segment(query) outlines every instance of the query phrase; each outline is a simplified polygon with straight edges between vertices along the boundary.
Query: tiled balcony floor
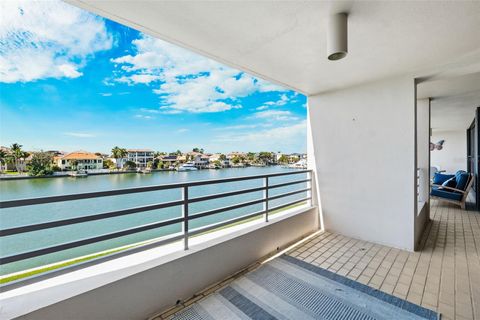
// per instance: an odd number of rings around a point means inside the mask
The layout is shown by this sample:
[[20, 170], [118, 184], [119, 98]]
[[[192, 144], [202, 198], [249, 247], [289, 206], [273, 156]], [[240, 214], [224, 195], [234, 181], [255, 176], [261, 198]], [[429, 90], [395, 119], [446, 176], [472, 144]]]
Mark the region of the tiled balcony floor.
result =
[[[462, 210], [453, 205], [432, 201], [431, 210], [431, 223], [427, 226], [420, 245], [420, 251], [410, 252], [355, 239], [327, 232], [320, 233], [290, 250], [287, 254], [312, 264], [316, 265], [425, 307], [440, 312], [443, 319], [480, 319], [480, 212]], [[150, 319], [166, 319], [193, 303], [200, 300], [221, 289], [246, 273], [256, 269], [261, 264], [258, 262], [221, 282], [213, 285], [181, 304], [164, 311]]]
[[423, 236], [419, 251], [413, 253], [354, 239], [326, 232], [320, 234], [292, 250], [288, 254], [295, 257], [407, 300], [442, 313], [443, 319], [480, 319], [480, 213], [471, 211], [464, 211], [452, 205], [433, 202], [431, 209], [431, 222]]

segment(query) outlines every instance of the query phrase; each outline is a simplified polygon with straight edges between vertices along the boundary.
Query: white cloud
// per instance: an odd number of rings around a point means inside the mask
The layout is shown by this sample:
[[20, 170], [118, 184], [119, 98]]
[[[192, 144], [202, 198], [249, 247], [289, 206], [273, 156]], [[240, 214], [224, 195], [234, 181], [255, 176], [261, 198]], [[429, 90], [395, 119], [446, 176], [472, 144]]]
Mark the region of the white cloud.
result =
[[139, 84], [149, 84], [156, 81], [162, 79], [160, 78], [162, 77], [149, 74], [135, 74], [128, 77], [124, 76], [123, 76], [117, 79], [116, 81], [126, 83], [130, 85], [141, 83]]
[[106, 50], [112, 48], [113, 40], [106, 30], [104, 20], [85, 11], [59, 1], [35, 1], [0, 1], [0, 82], [12, 83], [33, 81], [46, 78], [76, 78], [82, 76], [80, 69], [85, 65], [88, 58], [98, 51]]
[[60, 70], [64, 77], [71, 78], [75, 78], [79, 77], [83, 75], [84, 74], [78, 71], [77, 71], [75, 66], [71, 64], [61, 64], [63, 65], [59, 65], [58, 68]]
[[285, 89], [254, 78], [244, 73], [222, 65], [214, 61], [161, 40], [144, 35], [142, 38], [132, 41], [136, 54], [119, 57], [111, 60], [117, 67], [117, 74], [123, 74], [114, 81], [131, 84], [154, 84], [159, 86], [152, 91], [158, 95], [165, 110], [177, 111], [174, 113], [189, 112], [219, 112], [239, 108], [238, 99], [250, 95], [255, 92], [288, 91]]
[[224, 134], [214, 139], [215, 143], [224, 143], [235, 144], [238, 148], [242, 147], [249, 150], [277, 150], [278, 146], [282, 146], [282, 150], [301, 151], [305, 148], [306, 134], [307, 125], [306, 120], [304, 120], [289, 126], [274, 127], [274, 128], [243, 133], [237, 133], [229, 135]]
[[101, 96], [107, 97], [112, 96], [112, 93], [100, 93]]
[[161, 111], [157, 109], [141, 108], [140, 107], [140, 111], [146, 113], [150, 113], [157, 114], [161, 113]]
[[80, 138], [91, 138], [96, 137], [96, 135], [92, 133], [78, 132], [65, 132], [64, 135], [69, 136]]
[[170, 110], [161, 111], [162, 114], [178, 114], [182, 113], [182, 111], [174, 109], [168, 109]]
[[176, 131], [178, 133], [184, 133], [189, 131], [189, 129], [185, 128], [181, 128]]
[[236, 130], [251, 129], [255, 128], [259, 126], [258, 124], [246, 124], [244, 125], [236, 125], [220, 127], [214, 129], [214, 130], [219, 131]]
[[254, 113], [252, 116], [253, 118], [269, 120], [281, 121], [298, 120], [298, 117], [294, 116], [290, 111], [272, 110], [265, 110], [267, 111], [262, 111]]
[[[257, 107], [256, 110], [265, 110], [269, 108], [270, 107], [278, 107], [286, 105], [290, 100], [287, 94], [282, 94], [277, 101], [269, 101], [265, 102], [262, 106]], [[296, 95], [297, 94], [293, 95], [296, 96]]]
[[154, 118], [156, 117], [148, 115], [136, 114], [135, 116], [134, 114], [134, 118], [146, 120], [156, 119]]

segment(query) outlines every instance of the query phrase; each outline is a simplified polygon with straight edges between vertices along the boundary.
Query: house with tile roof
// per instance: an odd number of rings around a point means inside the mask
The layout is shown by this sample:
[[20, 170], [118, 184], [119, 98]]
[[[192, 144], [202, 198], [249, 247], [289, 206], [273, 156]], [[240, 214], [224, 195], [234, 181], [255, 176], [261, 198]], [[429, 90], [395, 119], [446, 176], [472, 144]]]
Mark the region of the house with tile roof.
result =
[[103, 159], [99, 156], [93, 153], [85, 151], [75, 151], [62, 156], [55, 157], [54, 160], [55, 164], [62, 170], [92, 170], [103, 169]]

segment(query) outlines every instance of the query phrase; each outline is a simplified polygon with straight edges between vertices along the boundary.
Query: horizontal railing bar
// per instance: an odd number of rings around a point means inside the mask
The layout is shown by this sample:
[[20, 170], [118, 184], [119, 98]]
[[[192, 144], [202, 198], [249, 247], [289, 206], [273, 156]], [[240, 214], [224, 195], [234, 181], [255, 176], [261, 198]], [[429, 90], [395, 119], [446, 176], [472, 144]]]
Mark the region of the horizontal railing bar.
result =
[[0, 201], [0, 208], [8, 208], [42, 204], [86, 199], [102, 197], [113, 196], [144, 192], [148, 192], [172, 189], [181, 188], [186, 186], [190, 187], [213, 184], [259, 179], [267, 177], [273, 177], [307, 173], [311, 172], [311, 170], [300, 170], [302, 171], [287, 172], [250, 176], [220, 179], [198, 181], [172, 184], [161, 185], [142, 187], [123, 189], [93, 192], [77, 194], [64, 195], [34, 198]]
[[212, 184], [233, 182], [245, 180], [252, 180], [259, 179], [267, 177], [273, 177], [291, 175], [297, 174], [308, 173], [312, 171], [310, 170], [299, 170], [301, 171], [291, 172], [284, 172], [268, 174], [261, 175], [247, 176], [230, 178], [220, 179], [207, 180], [191, 182], [187, 183], [189, 187], [190, 186], [198, 186]]
[[84, 239], [62, 244], [40, 249], [8, 256], [0, 258], [0, 265], [27, 259], [73, 248], [119, 237], [154, 229], [178, 223], [183, 222], [184, 218], [182, 217], [162, 221], [128, 229], [106, 234], [90, 238]]
[[170, 185], [160, 185], [158, 186], [141, 187], [135, 188], [123, 189], [103, 191], [75, 194], [45, 197], [24, 199], [13, 200], [3, 201], [0, 202], [0, 208], [4, 209], [8, 208], [43, 204], [61, 202], [87, 199], [113, 196], [129, 194], [145, 192], [157, 191], [177, 188], [176, 186]]
[[293, 195], [304, 192], [310, 191], [311, 189], [312, 188], [308, 188], [300, 190], [284, 193], [274, 196], [270, 196], [268, 200], [274, 200], [285, 197]]
[[211, 215], [219, 213], [226, 211], [232, 210], [244, 207], [251, 205], [262, 203], [266, 201], [266, 199], [256, 199], [258, 200], [249, 201], [234, 205], [230, 206], [223, 207], [207, 211], [202, 212], [192, 215], [189, 216], [189, 220], [191, 220]]
[[189, 203], [193, 203], [197, 202], [210, 200], [220, 198], [237, 195], [254, 192], [261, 191], [265, 190], [265, 187], [259, 187], [257, 188], [246, 189], [229, 192], [199, 197], [194, 198], [190, 198], [188, 201]]
[[312, 180], [310, 179], [304, 179], [306, 180], [302, 180], [290, 182], [278, 184], [273, 185], [269, 185], [269, 189], [272, 189], [286, 186], [293, 185], [301, 183], [309, 182]]
[[14, 281], [8, 282], [0, 285], [0, 291], [5, 292], [11, 290], [49, 278], [78, 270], [83, 268], [123, 257], [135, 253], [155, 248], [164, 245], [173, 243], [185, 237], [181, 231], [176, 233], [161, 237], [156, 240], [144, 244], [136, 245], [133, 247], [111, 253], [98, 257], [71, 265], [47, 271]]
[[189, 236], [191, 236], [195, 235], [215, 229], [221, 227], [241, 221], [250, 219], [250, 218], [263, 215], [265, 212], [263, 209], [262, 211], [258, 211], [253, 213], [230, 219], [220, 222], [212, 224], [207, 226], [196, 228], [192, 230], [189, 231]]
[[[253, 213], [234, 218], [217, 223], [213, 224], [203, 227], [193, 229], [189, 231], [189, 236], [197, 235], [198, 234], [231, 224], [257, 216], [263, 215], [265, 213], [265, 209], [261, 211], [258, 211]], [[270, 212], [276, 210], [281, 209], [285, 207], [311, 199], [311, 197], [308, 197], [297, 200], [278, 206], [269, 209]]]
[[151, 205], [137, 207], [121, 210], [98, 214], [79, 217], [36, 224], [16, 227], [2, 230], [0, 230], [0, 237], [23, 233], [46, 229], [63, 226], [92, 221], [127, 215], [135, 213], [156, 210], [169, 207], [182, 205], [184, 201], [180, 200], [178, 201], [174, 201]]
[[284, 204], [274, 207], [270, 209], [271, 212], [277, 210], [293, 205], [302, 202], [307, 201], [312, 199], [312, 197], [307, 197], [305, 198], [304, 198], [297, 200]]

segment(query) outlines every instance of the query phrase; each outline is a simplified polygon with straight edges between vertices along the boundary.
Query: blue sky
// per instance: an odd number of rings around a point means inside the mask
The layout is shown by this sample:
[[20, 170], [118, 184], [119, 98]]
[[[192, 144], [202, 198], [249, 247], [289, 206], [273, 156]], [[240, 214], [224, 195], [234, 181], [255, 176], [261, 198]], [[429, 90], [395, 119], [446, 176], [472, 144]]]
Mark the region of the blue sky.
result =
[[259, 79], [158, 39], [58, 1], [20, 2], [2, 1], [0, 8], [0, 146], [18, 142], [28, 150], [52, 149], [70, 151], [81, 149], [96, 152], [107, 152], [115, 145], [127, 148], [149, 148], [160, 151], [189, 150], [194, 147], [202, 147], [211, 152], [248, 151], [306, 152], [306, 97], [302, 95]]

